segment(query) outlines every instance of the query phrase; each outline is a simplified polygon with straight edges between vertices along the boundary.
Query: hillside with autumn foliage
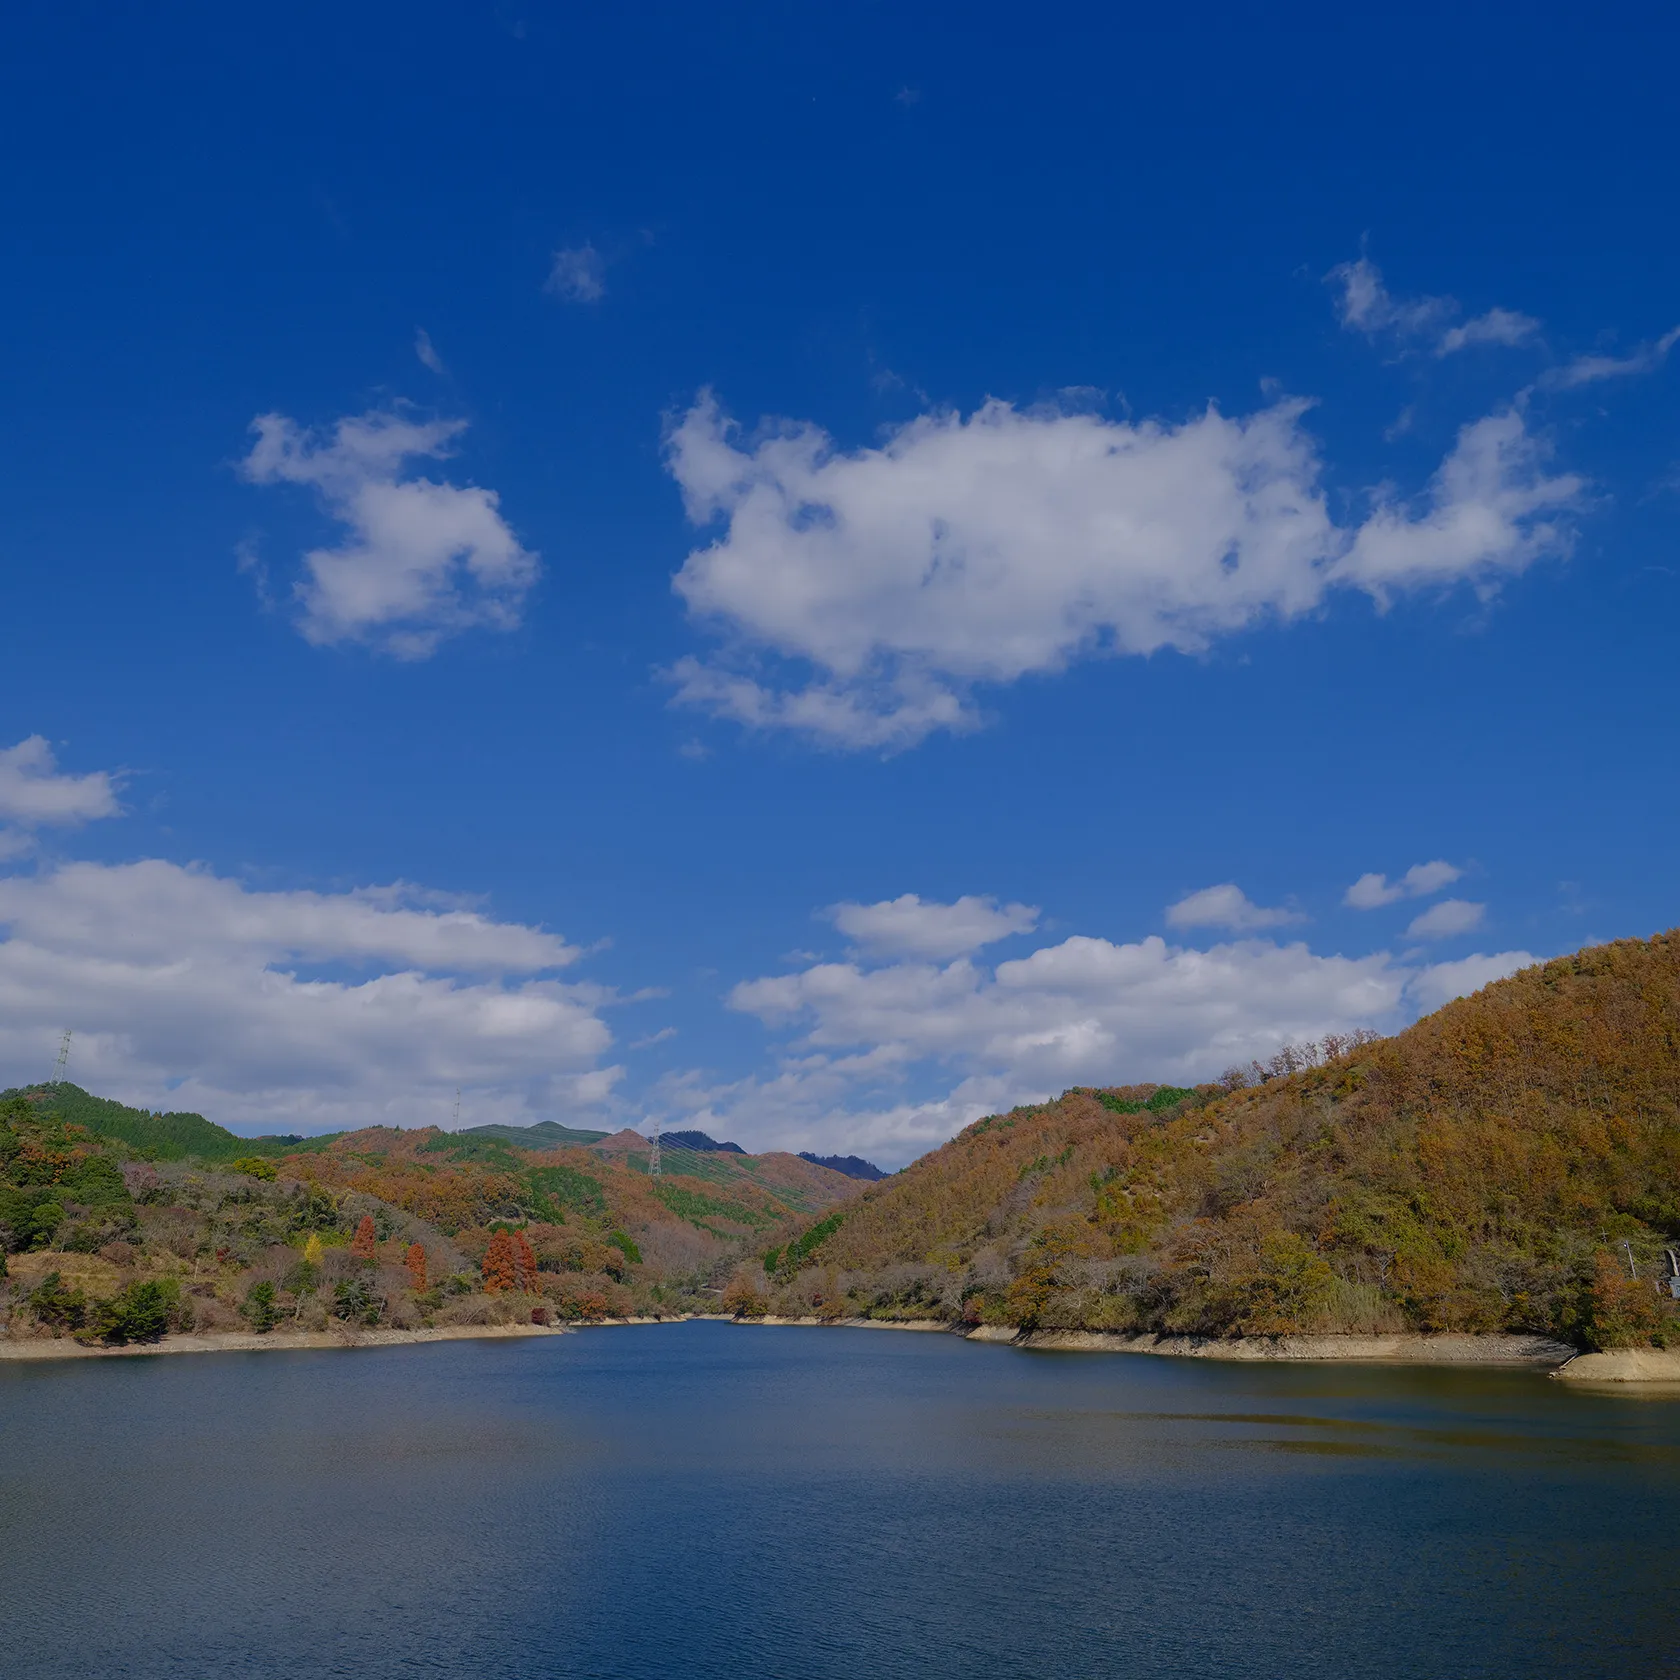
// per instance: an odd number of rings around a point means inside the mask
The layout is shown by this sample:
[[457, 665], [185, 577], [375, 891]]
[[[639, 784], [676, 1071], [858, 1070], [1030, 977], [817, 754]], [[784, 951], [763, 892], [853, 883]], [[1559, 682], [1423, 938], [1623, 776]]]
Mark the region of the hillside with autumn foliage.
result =
[[496, 1135], [374, 1128], [324, 1139], [239, 1139], [198, 1115], [150, 1115], [63, 1085], [10, 1092], [0, 1098], [0, 1321], [10, 1336], [54, 1335], [108, 1343], [154, 1340], [172, 1331], [326, 1329], [336, 1324], [404, 1329], [601, 1319], [715, 1306], [720, 1272], [765, 1235], [855, 1195], [858, 1181], [792, 1155], [669, 1153], [660, 1176], [651, 1176], [648, 1143], [636, 1134], [565, 1133], [560, 1127], [496, 1128]]
[[1071, 1090], [1055, 1101], [984, 1119], [892, 1179], [802, 1229], [735, 1276], [730, 1299], [743, 1312], [910, 1318], [1221, 1337], [1295, 1332], [1530, 1331], [1600, 1347], [1680, 1342], [1667, 1250], [1680, 1247], [1680, 933], [1596, 947], [1534, 967], [1448, 1005], [1392, 1039], [1306, 1045], [1195, 1090], [1145, 1086]]

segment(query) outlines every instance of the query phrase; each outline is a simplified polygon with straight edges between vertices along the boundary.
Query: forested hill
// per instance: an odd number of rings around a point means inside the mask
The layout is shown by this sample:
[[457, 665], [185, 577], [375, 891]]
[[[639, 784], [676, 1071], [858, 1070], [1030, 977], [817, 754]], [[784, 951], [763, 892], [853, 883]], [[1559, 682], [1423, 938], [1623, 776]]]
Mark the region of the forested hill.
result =
[[733, 1261], [797, 1221], [825, 1212], [858, 1191], [856, 1180], [788, 1154], [668, 1151], [662, 1176], [651, 1177], [648, 1141], [635, 1132], [580, 1134], [554, 1124], [464, 1132], [376, 1127], [334, 1137], [242, 1139], [196, 1114], [148, 1114], [62, 1084], [0, 1094], [0, 1336], [74, 1336], [99, 1342], [149, 1340], [179, 1330], [382, 1325], [400, 1328], [579, 1319], [711, 1307]]
[[1391, 1040], [1299, 1047], [1277, 1065], [1298, 1070], [1189, 1090], [1145, 1087], [1070, 1091], [1054, 1102], [986, 1119], [765, 1257], [765, 1269], [737, 1277], [734, 1294], [752, 1310], [963, 1319], [1032, 1326], [1236, 1335], [1310, 1331], [1538, 1331], [1601, 1346], [1680, 1339], [1664, 1278], [1680, 1224], [1680, 933], [1595, 947], [1527, 970], [1449, 1005]]
[[[243, 1138], [193, 1112], [154, 1112], [133, 1108], [112, 1099], [97, 1097], [66, 1080], [50, 1086], [26, 1087], [0, 1093], [0, 1099], [26, 1097], [38, 1105], [50, 1097], [50, 1108], [63, 1120], [81, 1127], [95, 1136], [118, 1140], [149, 1159], [174, 1161], [193, 1158], [213, 1163], [243, 1156], [273, 1156], [304, 1146], [305, 1140], [296, 1136]], [[326, 1146], [332, 1137], [307, 1140], [311, 1146]]]

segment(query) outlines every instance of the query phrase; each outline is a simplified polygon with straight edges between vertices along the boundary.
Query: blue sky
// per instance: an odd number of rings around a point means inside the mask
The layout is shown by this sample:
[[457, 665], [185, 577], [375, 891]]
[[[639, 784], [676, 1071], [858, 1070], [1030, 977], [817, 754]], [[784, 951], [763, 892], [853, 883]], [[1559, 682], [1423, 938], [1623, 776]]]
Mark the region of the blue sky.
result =
[[1078, 1083], [1195, 1078], [1329, 1030], [1386, 1029], [1527, 959], [1674, 922], [1675, 519], [1680, 511], [1680, 271], [1667, 33], [1500, 11], [1411, 14], [1404, 32], [1338, 14], [1209, 8], [1173, 29], [1102, 7], [536, 7], [296, 7], [260, 22], [208, 7], [19, 9], [0, 60], [0, 125], [12, 159], [4, 264], [0, 611], [7, 626], [0, 796], [0, 1081], [43, 1077], [68, 1026], [81, 1082], [150, 1106], [193, 1106], [244, 1131], [432, 1121], [500, 1119], [704, 1126], [749, 1146], [860, 1150], [897, 1165], [982, 1112]]

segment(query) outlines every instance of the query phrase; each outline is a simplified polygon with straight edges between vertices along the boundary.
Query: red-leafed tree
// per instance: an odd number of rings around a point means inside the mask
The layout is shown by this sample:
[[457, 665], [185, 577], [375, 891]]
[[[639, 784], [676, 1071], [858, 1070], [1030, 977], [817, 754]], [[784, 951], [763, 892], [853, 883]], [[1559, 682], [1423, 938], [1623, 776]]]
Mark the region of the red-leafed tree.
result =
[[505, 1227], [493, 1233], [481, 1267], [486, 1292], [493, 1294], [514, 1290], [518, 1284], [514, 1245], [510, 1234]]
[[424, 1248], [418, 1243], [413, 1243], [407, 1249], [404, 1262], [410, 1276], [412, 1286], [416, 1293], [423, 1293], [428, 1287], [427, 1266], [427, 1258]]
[[519, 1289], [532, 1294], [538, 1291], [538, 1266], [535, 1254], [525, 1232], [521, 1230], [515, 1233], [512, 1240], [513, 1258]]
[[366, 1261], [371, 1261], [377, 1259], [378, 1243], [377, 1232], [371, 1215], [364, 1215], [358, 1225], [350, 1246], [351, 1253], [359, 1259]]

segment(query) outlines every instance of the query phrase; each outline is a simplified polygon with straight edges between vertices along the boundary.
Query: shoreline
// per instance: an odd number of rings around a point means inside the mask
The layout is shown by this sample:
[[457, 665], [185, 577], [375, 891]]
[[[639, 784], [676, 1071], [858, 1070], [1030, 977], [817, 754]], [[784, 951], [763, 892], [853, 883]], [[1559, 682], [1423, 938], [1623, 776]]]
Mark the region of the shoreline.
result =
[[111, 1346], [85, 1345], [69, 1337], [16, 1340], [0, 1336], [0, 1363], [236, 1352], [337, 1350], [404, 1346], [456, 1341], [555, 1337], [582, 1330], [701, 1321], [770, 1328], [791, 1327], [949, 1334], [973, 1342], [1040, 1352], [1132, 1354], [1238, 1362], [1300, 1362], [1502, 1367], [1544, 1371], [1551, 1379], [1617, 1387], [1661, 1385], [1680, 1389], [1680, 1352], [1650, 1348], [1591, 1353], [1542, 1336], [1398, 1333], [1387, 1335], [1301, 1335], [1225, 1338], [1071, 1330], [1027, 1331], [1008, 1325], [965, 1326], [940, 1320], [821, 1319], [816, 1317], [739, 1319], [719, 1312], [545, 1325], [457, 1325], [414, 1330], [341, 1328], [319, 1332], [233, 1331], [168, 1336], [156, 1342]]
[[[986, 1325], [968, 1328], [938, 1320], [837, 1320], [769, 1317], [738, 1322], [761, 1325], [848, 1328], [955, 1334], [971, 1342], [1010, 1346], [1033, 1351], [1136, 1354], [1242, 1362], [1280, 1361], [1515, 1366], [1558, 1369], [1583, 1359], [1604, 1360], [1621, 1356], [1586, 1355], [1571, 1345], [1536, 1335], [1498, 1335], [1397, 1333], [1385, 1335], [1298, 1335], [1226, 1338], [1071, 1330], [1022, 1331], [1018, 1326]], [[1676, 1377], [1680, 1377], [1680, 1355], [1657, 1354], [1658, 1360], [1676, 1359]]]
[[166, 1336], [155, 1342], [137, 1342], [115, 1346], [85, 1345], [70, 1337], [15, 1340], [0, 1337], [0, 1363], [229, 1352], [298, 1351], [399, 1346], [472, 1339], [505, 1339], [552, 1336], [568, 1333], [570, 1327], [513, 1324], [504, 1326], [449, 1326], [415, 1330], [377, 1329], [307, 1332], [271, 1332], [227, 1331]]

